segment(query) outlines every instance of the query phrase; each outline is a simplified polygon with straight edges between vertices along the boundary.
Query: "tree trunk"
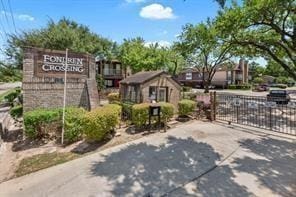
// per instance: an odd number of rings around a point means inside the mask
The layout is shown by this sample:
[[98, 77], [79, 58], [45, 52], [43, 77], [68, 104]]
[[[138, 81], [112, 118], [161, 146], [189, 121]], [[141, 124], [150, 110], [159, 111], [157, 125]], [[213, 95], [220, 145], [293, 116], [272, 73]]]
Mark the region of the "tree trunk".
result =
[[174, 65], [173, 76], [176, 76], [177, 66], [178, 68], [178, 62], [176, 61], [172, 63], [174, 63]]
[[204, 82], [204, 93], [209, 93], [209, 83], [206, 79]]

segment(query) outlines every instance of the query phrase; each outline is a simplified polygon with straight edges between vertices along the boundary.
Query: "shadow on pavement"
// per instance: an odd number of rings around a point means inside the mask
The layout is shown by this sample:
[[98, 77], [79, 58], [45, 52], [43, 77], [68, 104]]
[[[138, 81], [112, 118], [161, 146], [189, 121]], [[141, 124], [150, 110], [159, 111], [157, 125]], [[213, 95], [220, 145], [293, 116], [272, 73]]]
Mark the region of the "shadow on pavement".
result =
[[[240, 173], [254, 176], [256, 179], [256, 187], [270, 189], [275, 196], [293, 196], [296, 192], [296, 144], [288, 141], [269, 138], [262, 138], [258, 140], [247, 139], [240, 141], [240, 146], [249, 153], [249, 157], [246, 153], [243, 157], [234, 157], [233, 161], [228, 165], [222, 165], [216, 168], [215, 170], [204, 176], [197, 181], [191, 183], [187, 189], [183, 188], [179, 188], [176, 192], [174, 192], [169, 196], [197, 196], [197, 192], [201, 196], [252, 196], [256, 195], [248, 188], [241, 183], [238, 186], [238, 183], [233, 181], [237, 177], [236, 173]], [[247, 179], [249, 178], [244, 177], [243, 183], [249, 183], [253, 181]]]
[[[165, 145], [157, 146], [142, 143], [130, 146], [117, 152], [113, 153], [105, 157], [104, 161], [93, 163], [92, 170], [92, 175], [106, 178], [112, 186], [111, 194], [117, 196], [125, 196], [127, 195], [140, 196], [148, 195], [157, 196], [163, 195], [169, 192], [202, 174], [213, 167], [220, 161], [221, 157], [209, 144], [201, 142], [197, 142], [191, 138], [183, 139], [170, 136]], [[221, 170], [221, 179], [224, 180], [216, 185], [211, 185], [213, 194], [220, 194], [225, 195], [229, 192], [236, 194], [242, 194], [239, 196], [248, 196], [249, 194], [244, 187], [240, 186], [231, 179], [234, 176], [229, 166]]]
[[263, 138], [259, 140], [252, 140], [248, 139], [240, 142], [242, 147], [243, 148], [257, 155], [264, 157], [264, 159], [252, 158], [248, 156], [241, 158], [237, 158], [234, 162], [236, 165], [235, 170], [251, 174], [257, 177], [258, 181], [261, 185], [270, 189], [276, 194], [280, 196], [292, 196], [296, 194], [296, 143], [290, 142], [285, 140], [281, 140], [270, 138]]

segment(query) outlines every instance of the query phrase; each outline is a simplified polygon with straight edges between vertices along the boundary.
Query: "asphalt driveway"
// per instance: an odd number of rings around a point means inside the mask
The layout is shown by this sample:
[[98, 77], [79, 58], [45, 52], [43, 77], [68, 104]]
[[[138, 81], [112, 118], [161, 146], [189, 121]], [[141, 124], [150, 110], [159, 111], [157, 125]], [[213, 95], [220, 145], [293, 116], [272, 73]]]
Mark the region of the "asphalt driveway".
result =
[[196, 121], [182, 125], [170, 130], [166, 133], [161, 133], [153, 135], [97, 153], [63, 164], [0, 184], [0, 196], [100, 196], [203, 196], [293, 196], [296, 192], [296, 144], [293, 140], [280, 137], [274, 137], [264, 134], [258, 135], [248, 130], [243, 131], [239, 129], [211, 123]]

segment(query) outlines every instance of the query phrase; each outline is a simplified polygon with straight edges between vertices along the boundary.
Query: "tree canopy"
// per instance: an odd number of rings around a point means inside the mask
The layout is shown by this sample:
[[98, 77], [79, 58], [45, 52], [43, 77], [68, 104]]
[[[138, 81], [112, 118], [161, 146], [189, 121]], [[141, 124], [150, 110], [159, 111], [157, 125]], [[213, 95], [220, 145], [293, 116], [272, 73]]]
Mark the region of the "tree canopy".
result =
[[222, 38], [221, 38], [217, 29], [215, 21], [208, 20], [206, 23], [200, 23], [196, 25], [188, 24], [183, 28], [183, 31], [180, 37], [180, 41], [177, 43], [177, 47], [185, 57], [188, 62], [193, 66], [199, 69], [203, 73], [205, 88], [205, 92], [208, 92], [208, 87], [210, 84], [218, 66], [223, 64], [229, 61], [233, 53], [233, 48], [231, 43], [224, 42]]
[[217, 18], [219, 31], [228, 41], [238, 47], [242, 47], [242, 53], [251, 56], [260, 56], [272, 59], [274, 61], [286, 70], [289, 75], [295, 79], [296, 79], [296, 22], [295, 8], [296, 4], [295, 0], [243, 0], [242, 5], [234, 3], [229, 7], [225, 7], [219, 14]]
[[8, 41], [8, 46], [6, 49], [6, 54], [10, 59], [15, 60], [15, 64], [18, 68], [22, 68], [22, 47], [36, 47], [52, 49], [60, 50], [64, 50], [67, 48], [72, 51], [78, 52], [89, 53], [95, 55], [103, 54], [105, 56], [112, 56], [116, 51], [118, 46], [113, 42], [94, 33], [86, 26], [79, 24], [74, 21], [63, 18], [57, 22], [50, 20], [45, 28], [23, 32], [18, 35], [10, 35]]
[[167, 47], [163, 47], [158, 44], [159, 43], [151, 44], [148, 47], [145, 43], [144, 39], [139, 37], [132, 39], [125, 39], [123, 43], [120, 48], [120, 53], [119, 58], [123, 64], [130, 66], [133, 72], [138, 72], [143, 70], [147, 71], [154, 70], [165, 70], [175, 74], [177, 69], [180, 68], [182, 61], [182, 57], [179, 56], [178, 53], [171, 48]]

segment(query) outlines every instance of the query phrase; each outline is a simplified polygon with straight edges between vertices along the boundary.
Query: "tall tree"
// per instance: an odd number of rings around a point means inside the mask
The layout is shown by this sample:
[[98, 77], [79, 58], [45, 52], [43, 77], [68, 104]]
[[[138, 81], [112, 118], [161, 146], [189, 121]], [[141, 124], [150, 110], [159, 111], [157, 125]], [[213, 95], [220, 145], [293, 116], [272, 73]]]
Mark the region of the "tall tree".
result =
[[57, 22], [50, 20], [45, 28], [38, 29], [25, 32], [18, 35], [10, 35], [8, 42], [8, 46], [6, 49], [6, 54], [10, 59], [14, 60], [17, 67], [20, 68], [22, 67], [22, 55], [23, 57], [22, 48], [25, 47], [36, 47], [63, 50], [67, 48], [72, 51], [78, 52], [89, 53], [94, 55], [103, 54], [106, 56], [110, 56], [115, 47], [118, 47], [113, 42], [94, 33], [92, 33], [88, 27], [67, 19], [63, 18]]
[[217, 19], [219, 22], [219, 29], [221, 34], [228, 38], [229, 42], [243, 48], [245, 53], [247, 53], [252, 56], [262, 56], [268, 58], [270, 58], [277, 63], [284, 69], [285, 69], [290, 76], [296, 79], [296, 4], [296, 0], [243, 0], [242, 5], [239, 5], [235, 3], [221, 11]]
[[194, 64], [196, 68], [200, 70], [203, 74], [203, 80], [205, 92], [209, 92], [209, 86], [217, 69], [218, 66], [225, 63], [229, 61], [232, 56], [232, 44], [224, 42], [219, 36], [218, 32], [215, 25], [215, 22], [209, 20], [205, 23], [201, 23], [197, 25], [187, 24], [183, 29], [180, 39], [179, 43], [177, 44], [179, 49], [188, 61]]
[[169, 59], [168, 61], [168, 53], [167, 51], [168, 49], [164, 47], [160, 47], [156, 42], [156, 44], [152, 44], [148, 46], [145, 46], [145, 41], [141, 38], [135, 38], [133, 39], [125, 39], [122, 45], [121, 46], [120, 55], [120, 59], [123, 64], [126, 65], [130, 66], [133, 72], [138, 72], [144, 70], [148, 71], [151, 70], [158, 70], [162, 69], [166, 70]]
[[254, 62], [250, 62], [249, 65], [249, 69], [251, 73], [252, 78], [254, 79], [258, 77], [261, 77], [265, 72], [265, 68], [256, 62], [252, 61]]

